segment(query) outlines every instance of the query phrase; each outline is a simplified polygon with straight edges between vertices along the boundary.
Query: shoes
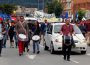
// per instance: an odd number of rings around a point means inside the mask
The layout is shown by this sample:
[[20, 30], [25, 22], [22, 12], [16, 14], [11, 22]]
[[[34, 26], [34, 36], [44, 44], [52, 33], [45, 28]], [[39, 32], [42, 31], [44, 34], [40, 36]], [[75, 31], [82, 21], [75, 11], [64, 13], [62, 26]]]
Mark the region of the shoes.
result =
[[20, 57], [22, 54], [19, 54]]
[[26, 51], [24, 50], [23, 50], [24, 52]]
[[66, 60], [66, 57], [64, 57], [64, 60]]
[[1, 48], [6, 48], [6, 46], [4, 46]]
[[10, 46], [10, 48], [14, 48], [14, 46]]
[[71, 60], [67, 58], [66, 60], [66, 57], [65, 57], [62, 59], [69, 61]]
[[14, 48], [13, 45], [12, 48]]
[[1, 58], [1, 53], [0, 56]]
[[22, 56], [23, 54], [24, 53], [20, 53], [19, 56]]
[[39, 54], [41, 52], [39, 51], [36, 53]]
[[67, 59], [67, 61], [70, 61], [70, 59]]
[[29, 49], [27, 49], [27, 52], [29, 52]]

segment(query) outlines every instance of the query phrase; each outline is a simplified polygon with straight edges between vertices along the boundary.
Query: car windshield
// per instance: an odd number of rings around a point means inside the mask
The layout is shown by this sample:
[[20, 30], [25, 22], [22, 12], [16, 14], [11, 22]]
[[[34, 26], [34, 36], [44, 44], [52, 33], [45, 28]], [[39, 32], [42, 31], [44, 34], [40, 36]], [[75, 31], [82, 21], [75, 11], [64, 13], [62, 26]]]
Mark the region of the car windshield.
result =
[[[54, 28], [54, 33], [60, 33], [60, 32], [62, 25], [55, 25]], [[73, 25], [74, 30], [75, 34], [81, 34], [81, 32], [79, 28], [75, 25]]]

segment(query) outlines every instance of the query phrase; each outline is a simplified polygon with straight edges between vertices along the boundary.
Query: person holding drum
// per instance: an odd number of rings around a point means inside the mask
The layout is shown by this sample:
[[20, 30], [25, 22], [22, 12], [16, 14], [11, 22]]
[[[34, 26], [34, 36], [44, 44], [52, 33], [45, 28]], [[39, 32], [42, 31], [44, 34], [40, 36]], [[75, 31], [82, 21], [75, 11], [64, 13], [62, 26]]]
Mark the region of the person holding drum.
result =
[[[24, 47], [25, 42], [28, 41], [28, 33], [29, 29], [28, 31], [28, 26], [26, 22], [25, 20], [24, 22], [24, 17], [22, 16], [20, 16], [20, 20], [16, 23], [15, 29], [16, 27], [16, 31], [18, 38], [18, 42], [19, 54], [20, 56], [23, 55]], [[28, 47], [27, 50], [28, 52]]]
[[35, 28], [32, 39], [33, 41], [33, 53], [35, 53], [36, 52], [36, 48], [37, 46], [37, 54], [41, 53], [40, 52], [39, 50], [40, 38], [40, 29], [38, 21], [36, 21], [35, 24]]
[[72, 34], [74, 33], [75, 35], [74, 30], [73, 26], [70, 24], [70, 19], [66, 19], [66, 23], [62, 26], [61, 30], [61, 34], [63, 34], [62, 39], [63, 37], [63, 39], [62, 43], [63, 41], [62, 48], [64, 59], [65, 60], [70, 61], [70, 55], [72, 46], [74, 43]]

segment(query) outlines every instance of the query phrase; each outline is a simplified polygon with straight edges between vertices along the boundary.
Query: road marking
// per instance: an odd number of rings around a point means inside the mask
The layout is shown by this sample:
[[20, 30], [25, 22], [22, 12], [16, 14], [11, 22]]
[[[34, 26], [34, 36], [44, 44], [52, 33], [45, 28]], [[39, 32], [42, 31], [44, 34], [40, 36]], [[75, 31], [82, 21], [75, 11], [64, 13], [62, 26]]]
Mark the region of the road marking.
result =
[[27, 54], [26, 56], [30, 59], [32, 60], [35, 59], [36, 55], [31, 55]]
[[90, 53], [86, 54], [86, 55], [90, 56]]
[[[78, 64], [80, 62], [74, 61], [76, 60], [71, 59], [71, 61]], [[62, 57], [63, 57], [63, 56], [62, 55]]]
[[78, 64], [79, 62], [76, 61], [71, 59], [71, 61]]

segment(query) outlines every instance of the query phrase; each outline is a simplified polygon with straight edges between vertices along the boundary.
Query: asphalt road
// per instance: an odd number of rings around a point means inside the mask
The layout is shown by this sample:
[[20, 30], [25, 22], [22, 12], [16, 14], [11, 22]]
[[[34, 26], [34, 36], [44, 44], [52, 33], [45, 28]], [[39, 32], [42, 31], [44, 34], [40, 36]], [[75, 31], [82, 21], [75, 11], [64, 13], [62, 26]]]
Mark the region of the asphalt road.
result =
[[64, 61], [63, 59], [62, 52], [58, 53], [57, 51], [55, 54], [50, 54], [49, 51], [45, 51], [44, 52], [43, 47], [44, 46], [40, 45], [40, 54], [33, 54], [32, 51], [33, 53], [32, 48], [32, 44], [30, 45], [30, 49], [29, 53], [25, 52], [23, 56], [19, 56], [18, 53], [18, 49], [14, 48], [10, 48], [9, 45], [9, 40], [7, 43], [7, 48], [3, 48], [2, 55], [2, 57], [0, 57], [0, 65], [90, 65], [90, 47], [88, 47], [87, 52], [88, 53], [84, 55], [80, 55], [82, 54], [72, 52], [71, 59], [71, 61]]

